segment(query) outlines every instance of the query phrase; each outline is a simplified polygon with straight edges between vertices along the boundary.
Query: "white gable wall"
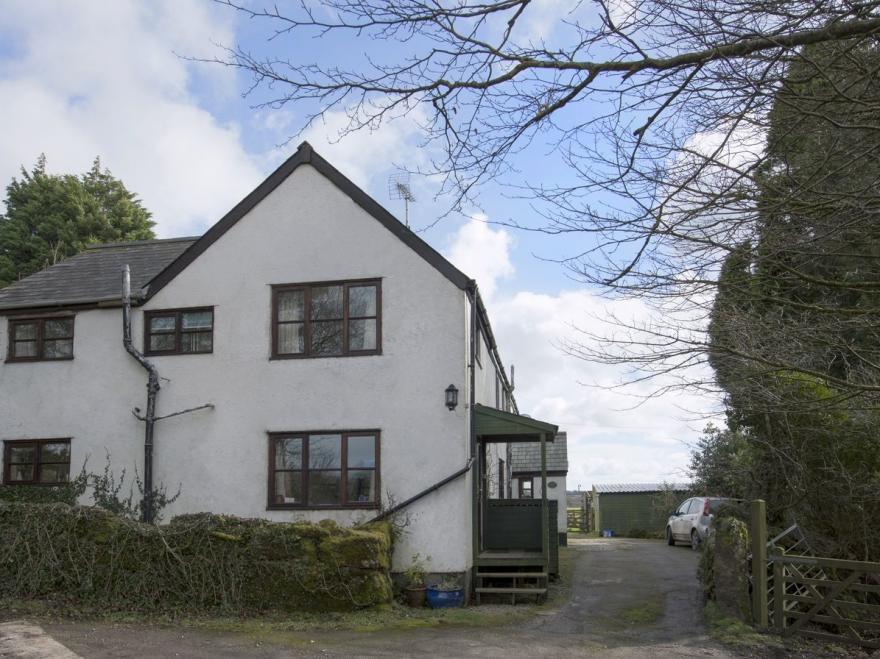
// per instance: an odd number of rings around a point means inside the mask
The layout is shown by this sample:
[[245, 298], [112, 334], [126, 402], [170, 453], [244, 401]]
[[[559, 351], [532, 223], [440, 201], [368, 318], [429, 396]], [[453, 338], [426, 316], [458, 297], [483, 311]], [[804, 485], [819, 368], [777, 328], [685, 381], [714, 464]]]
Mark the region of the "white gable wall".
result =
[[[268, 431], [381, 430], [381, 491], [400, 502], [465, 466], [469, 453], [466, 409], [467, 353], [464, 293], [309, 165], [303, 165], [166, 286], [144, 307], [149, 310], [214, 305], [214, 354], [151, 357], [163, 379], [158, 408], [161, 415], [210, 402], [216, 407], [157, 423], [154, 476], [173, 492], [181, 485], [181, 497], [165, 511], [165, 516], [204, 511], [283, 520], [331, 518], [346, 524], [367, 519], [378, 511], [330, 510], [310, 511], [268, 510]], [[8, 364], [0, 365], [0, 439], [72, 435], [74, 464], [87, 452], [93, 455], [92, 470], [102, 467], [105, 446], [128, 467], [142, 468], [143, 425], [131, 418], [130, 408], [144, 405], [146, 374], [121, 350], [119, 310], [81, 312], [76, 319], [75, 360], [64, 363]], [[382, 278], [382, 355], [271, 361], [271, 284]], [[413, 552], [431, 556], [430, 571], [464, 571], [471, 559], [471, 500], [467, 478], [460, 478], [407, 509], [410, 524], [395, 553], [395, 569], [405, 569]], [[444, 407], [444, 390], [451, 382], [460, 389], [460, 404], [453, 413]], [[133, 314], [135, 345], [143, 346], [143, 309]]]

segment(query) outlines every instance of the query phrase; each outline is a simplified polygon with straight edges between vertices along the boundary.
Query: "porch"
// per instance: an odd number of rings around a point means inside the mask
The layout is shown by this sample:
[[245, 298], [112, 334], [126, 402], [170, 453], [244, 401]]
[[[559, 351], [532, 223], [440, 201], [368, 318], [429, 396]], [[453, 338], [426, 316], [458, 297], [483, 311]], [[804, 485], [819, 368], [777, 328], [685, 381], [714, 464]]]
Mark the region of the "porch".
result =
[[[546, 443], [553, 441], [558, 430], [557, 426], [528, 417], [475, 404], [476, 436], [478, 444], [478, 477], [475, 481], [474, 556], [476, 583], [475, 593], [478, 605], [483, 594], [509, 594], [513, 603], [519, 595], [529, 595], [540, 598], [546, 595], [549, 577], [558, 573], [558, 534], [556, 526], [556, 502], [547, 499]], [[489, 478], [488, 445], [534, 442], [541, 445], [541, 497], [534, 499], [512, 499], [502, 484], [497, 484], [497, 493], [493, 498]]]

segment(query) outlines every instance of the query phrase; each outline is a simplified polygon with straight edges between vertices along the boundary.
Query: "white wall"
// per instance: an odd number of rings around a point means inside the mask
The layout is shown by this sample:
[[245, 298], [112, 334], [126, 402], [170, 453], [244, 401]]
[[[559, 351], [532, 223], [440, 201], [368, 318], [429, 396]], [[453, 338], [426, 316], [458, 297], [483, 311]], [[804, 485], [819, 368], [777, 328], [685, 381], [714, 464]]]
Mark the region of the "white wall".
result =
[[[191, 512], [208, 511], [281, 520], [330, 518], [346, 524], [367, 519], [376, 511], [267, 511], [268, 431], [381, 429], [381, 488], [399, 502], [465, 466], [468, 457], [465, 294], [308, 165], [301, 167], [152, 299], [145, 309], [215, 306], [214, 354], [152, 357], [164, 379], [157, 409], [160, 415], [210, 402], [216, 408], [158, 422], [156, 434], [155, 477], [173, 490], [181, 483], [181, 498], [166, 510], [166, 517]], [[145, 404], [145, 375], [121, 349], [119, 311], [84, 311], [76, 316], [75, 360], [67, 363], [0, 364], [0, 438], [71, 436], [74, 465], [89, 452], [92, 470], [102, 467], [105, 447], [113, 453], [115, 467], [142, 465], [142, 425], [131, 417], [130, 409]], [[270, 284], [382, 277], [382, 355], [374, 356], [270, 361]], [[408, 532], [395, 551], [395, 569], [405, 569], [413, 552], [431, 556], [429, 571], [464, 571], [471, 563], [471, 489], [463, 477], [410, 507]], [[453, 413], [444, 406], [444, 389], [451, 383], [460, 388], [460, 404]], [[133, 318], [135, 344], [142, 346], [143, 315], [137, 308]], [[6, 323], [1, 323], [0, 351], [5, 351]]]
[[[548, 486], [552, 483], [556, 483], [556, 488], [548, 487], [548, 499], [558, 501], [557, 520], [558, 528], [559, 532], [566, 532], [567, 528], [567, 511], [566, 480], [566, 476], [548, 476], [547, 479]], [[534, 498], [539, 499], [542, 495], [541, 476], [533, 476], [533, 484]], [[519, 476], [514, 474], [512, 478], [512, 494], [513, 498], [519, 498]]]

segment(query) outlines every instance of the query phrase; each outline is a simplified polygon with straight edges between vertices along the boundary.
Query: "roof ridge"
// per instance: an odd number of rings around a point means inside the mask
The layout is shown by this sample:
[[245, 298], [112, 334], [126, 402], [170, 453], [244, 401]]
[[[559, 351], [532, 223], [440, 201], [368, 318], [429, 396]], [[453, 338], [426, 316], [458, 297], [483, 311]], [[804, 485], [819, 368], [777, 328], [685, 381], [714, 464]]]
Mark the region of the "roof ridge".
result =
[[108, 243], [92, 243], [87, 245], [84, 251], [89, 251], [109, 248], [135, 246], [148, 245], [162, 243], [194, 241], [198, 240], [202, 236], [183, 236], [179, 237], [151, 239], [128, 241], [120, 241]]

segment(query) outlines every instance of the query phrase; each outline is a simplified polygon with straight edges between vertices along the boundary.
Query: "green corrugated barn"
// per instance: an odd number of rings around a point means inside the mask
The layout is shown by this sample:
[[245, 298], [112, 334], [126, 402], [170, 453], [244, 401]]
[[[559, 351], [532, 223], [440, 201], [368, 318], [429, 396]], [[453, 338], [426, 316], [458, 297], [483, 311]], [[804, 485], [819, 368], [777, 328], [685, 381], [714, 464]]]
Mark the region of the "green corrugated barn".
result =
[[605, 530], [611, 530], [615, 535], [626, 536], [662, 536], [668, 516], [684, 498], [689, 486], [682, 483], [625, 483], [593, 485], [592, 502], [594, 526], [593, 530], [601, 533]]

